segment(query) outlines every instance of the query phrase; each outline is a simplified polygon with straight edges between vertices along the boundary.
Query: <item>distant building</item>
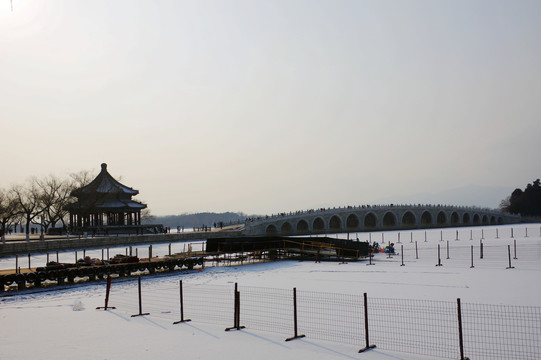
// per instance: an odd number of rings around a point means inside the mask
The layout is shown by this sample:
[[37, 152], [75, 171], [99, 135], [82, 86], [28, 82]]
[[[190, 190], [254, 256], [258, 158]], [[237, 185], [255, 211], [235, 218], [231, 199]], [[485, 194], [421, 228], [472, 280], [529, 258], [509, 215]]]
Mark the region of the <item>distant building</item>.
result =
[[130, 229], [138, 233], [140, 228], [142, 231], [141, 220], [141, 211], [147, 207], [147, 205], [131, 199], [140, 192], [122, 184], [110, 175], [107, 170], [107, 164], [103, 163], [99, 175], [88, 185], [72, 191], [71, 195], [77, 198], [77, 202], [70, 205], [68, 209], [69, 210], [70, 226], [71, 230], [77, 232], [81, 231], [102, 232], [129, 232]]

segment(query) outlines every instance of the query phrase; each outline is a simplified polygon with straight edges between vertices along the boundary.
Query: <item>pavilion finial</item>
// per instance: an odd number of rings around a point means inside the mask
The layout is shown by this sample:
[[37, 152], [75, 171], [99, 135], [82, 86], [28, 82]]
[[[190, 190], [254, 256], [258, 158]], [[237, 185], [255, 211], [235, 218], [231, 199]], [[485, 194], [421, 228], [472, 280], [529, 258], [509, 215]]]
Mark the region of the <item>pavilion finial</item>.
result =
[[107, 165], [106, 163], [102, 163], [101, 165], [101, 169], [102, 171], [106, 171], [107, 169]]

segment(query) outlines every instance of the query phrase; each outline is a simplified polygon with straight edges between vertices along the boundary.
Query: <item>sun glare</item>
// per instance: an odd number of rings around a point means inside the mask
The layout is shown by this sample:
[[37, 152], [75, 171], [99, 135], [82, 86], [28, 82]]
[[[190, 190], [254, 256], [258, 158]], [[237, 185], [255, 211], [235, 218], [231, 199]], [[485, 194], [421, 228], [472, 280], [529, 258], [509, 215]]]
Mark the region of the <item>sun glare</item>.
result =
[[1, 0], [0, 7], [0, 27], [6, 27], [10, 28], [26, 26], [34, 22], [37, 17], [41, 14], [46, 3], [41, 1], [27, 0]]

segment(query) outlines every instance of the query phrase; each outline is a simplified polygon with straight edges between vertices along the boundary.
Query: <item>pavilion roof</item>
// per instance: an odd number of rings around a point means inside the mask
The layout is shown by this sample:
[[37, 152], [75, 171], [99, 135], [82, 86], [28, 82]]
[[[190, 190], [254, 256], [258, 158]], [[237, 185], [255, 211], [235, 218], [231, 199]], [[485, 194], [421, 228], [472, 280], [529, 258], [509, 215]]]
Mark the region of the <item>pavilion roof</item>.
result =
[[85, 186], [72, 191], [71, 195], [77, 197], [82, 195], [99, 194], [116, 194], [123, 193], [132, 196], [136, 195], [140, 192], [132, 188], [124, 185], [119, 182], [112, 177], [108, 172], [106, 163], [101, 163], [101, 171], [98, 175], [92, 182]]

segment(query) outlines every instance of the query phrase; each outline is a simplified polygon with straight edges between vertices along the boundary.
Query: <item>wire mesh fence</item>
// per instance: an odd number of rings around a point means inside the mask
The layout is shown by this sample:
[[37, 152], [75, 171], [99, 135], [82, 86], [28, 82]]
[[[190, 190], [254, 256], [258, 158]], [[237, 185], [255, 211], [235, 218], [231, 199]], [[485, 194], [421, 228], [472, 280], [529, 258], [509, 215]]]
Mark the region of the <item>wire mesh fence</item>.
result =
[[285, 338], [298, 333], [310, 338], [347, 344], [369, 347], [369, 343], [386, 350], [450, 359], [541, 359], [541, 307], [473, 304], [439, 301], [364, 297], [359, 295], [306, 291], [297, 291], [294, 297], [294, 289], [283, 289], [239, 286], [240, 302], [235, 302], [235, 286], [199, 285], [176, 283], [156, 286], [143, 282], [141, 286], [124, 284], [112, 290], [110, 304], [120, 311], [135, 315], [143, 313], [175, 322], [183, 316], [195, 322], [210, 323], [227, 327], [240, 325], [249, 329], [282, 334]]
[[468, 356], [474, 359], [541, 359], [541, 307], [475, 304], [462, 304], [462, 314], [464, 333], [464, 346], [468, 351]]
[[459, 358], [459, 345], [456, 303], [450, 302], [419, 300], [376, 298], [369, 298], [368, 307], [370, 337], [373, 343], [382, 348], [395, 351], [401, 351], [443, 358]]

